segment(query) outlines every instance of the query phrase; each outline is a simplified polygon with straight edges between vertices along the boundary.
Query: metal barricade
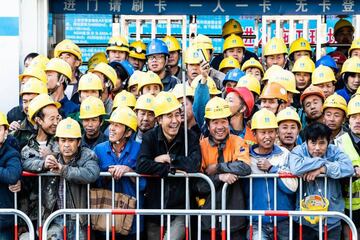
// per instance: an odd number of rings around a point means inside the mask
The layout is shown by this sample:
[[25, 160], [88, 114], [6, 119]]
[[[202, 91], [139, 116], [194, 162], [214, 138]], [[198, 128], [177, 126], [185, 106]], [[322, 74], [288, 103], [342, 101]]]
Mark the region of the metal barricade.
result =
[[[92, 215], [97, 214], [106, 214], [108, 219], [112, 216], [117, 214], [138, 215], [156, 215], [179, 216], [183, 215], [194, 216], [198, 216], [198, 219], [201, 219], [201, 216], [220, 216], [225, 215], [227, 219], [227, 226], [230, 227], [230, 216], [241, 216], [245, 217], [250, 216], [256, 216], [260, 219], [264, 216], [274, 216], [272, 217], [280, 216], [289, 217], [291, 223], [293, 217], [316, 216], [320, 216], [319, 226], [322, 233], [322, 217], [335, 217], [345, 221], [353, 232], [354, 239], [357, 239], [356, 227], [349, 217], [339, 212], [322, 212], [300, 211], [262, 211], [256, 210], [252, 211], [248, 210], [171, 210], [143, 209], [139, 210], [123, 209], [63, 209], [53, 212], [47, 219], [44, 224], [44, 229], [43, 240], [46, 240], [47, 231], [52, 221], [57, 217], [63, 215], [76, 215], [77, 230], [79, 226], [79, 216], [88, 214]], [[201, 230], [198, 230], [198, 239], [201, 239]], [[289, 238], [292, 239], [292, 232], [290, 229]], [[167, 231], [170, 231], [170, 225], [167, 225]], [[259, 222], [259, 228], [261, 228], [261, 219]], [[322, 239], [322, 234], [319, 234], [319, 239]], [[76, 239], [78, 239], [79, 234], [77, 231]], [[228, 239], [230, 239], [230, 234], [228, 230]], [[211, 240], [215, 240], [215, 236], [212, 236]], [[168, 235], [168, 240], [170, 240], [170, 235]], [[106, 239], [110, 239], [108, 235]], [[261, 240], [261, 233], [259, 237]]]
[[35, 234], [33, 225], [29, 217], [24, 213], [23, 212], [16, 209], [0, 209], [0, 215], [14, 215], [15, 221], [14, 231], [14, 235], [15, 239], [18, 239], [18, 230], [17, 221], [17, 217], [19, 217], [24, 220], [28, 228], [29, 234], [29, 240], [34, 240], [35, 238]]
[[[303, 195], [303, 190], [302, 185], [303, 181], [302, 178], [291, 174], [292, 173], [278, 173], [276, 174], [253, 174], [246, 176], [239, 176], [240, 179], [249, 179], [249, 211], [253, 211], [253, 179], [266, 178], [264, 179], [273, 178], [274, 180], [274, 201], [273, 210], [269, 211], [277, 211], [277, 180], [283, 178], [299, 178], [299, 184], [298, 188], [299, 194], [299, 203], [300, 205]], [[222, 240], [229, 239], [229, 233], [226, 227], [228, 219], [227, 220], [223, 214], [221, 222], [221, 232]], [[227, 190], [229, 185], [225, 183], [222, 189], [221, 210], [226, 211]], [[351, 222], [352, 220], [352, 177], [350, 177], [349, 192], [349, 203], [350, 207], [349, 212], [349, 218]], [[327, 175], [322, 174], [317, 177], [324, 178], [324, 196], [327, 197]], [[303, 240], [302, 217], [299, 217], [299, 240]], [[253, 226], [252, 215], [250, 215], [249, 227], [249, 231], [250, 239], [251, 240], [253, 236]], [[274, 239], [277, 240], [277, 217], [280, 215], [274, 215]], [[327, 234], [328, 233], [327, 218], [325, 218], [324, 227], [324, 239], [327, 240], [328, 239]], [[349, 233], [350, 239], [357, 239], [357, 234], [354, 233], [354, 229], [350, 228]], [[292, 219], [290, 219], [291, 226], [290, 227], [290, 231], [292, 231]], [[259, 218], [259, 225], [261, 225], [261, 218]], [[320, 226], [319, 224], [319, 229], [322, 228], [322, 221]], [[319, 235], [319, 239], [322, 239], [322, 234]], [[321, 234], [322, 230], [318, 230]], [[356, 233], [356, 226], [355, 231]]]
[[[200, 173], [177, 173], [173, 175], [169, 174], [168, 177], [171, 178], [185, 178], [185, 191], [186, 195], [185, 197], [186, 209], [190, 209], [189, 182], [189, 178], [199, 178], [205, 180], [209, 185], [211, 193], [211, 209], [214, 210], [216, 205], [216, 201], [215, 188], [210, 178], [204, 174]], [[43, 237], [42, 216], [42, 200], [41, 196], [42, 188], [42, 177], [54, 177], [59, 175], [50, 172], [44, 173], [39, 173], [23, 172], [22, 177], [38, 177], [38, 228], [39, 240], [46, 236], [45, 234]], [[142, 175], [135, 173], [126, 173], [123, 177], [136, 177], [136, 199], [139, 200], [140, 196], [139, 183], [139, 178], [159, 178], [156, 176], [146, 175]], [[114, 214], [111, 220], [111, 229], [110, 231], [106, 231], [106, 237], [109, 238], [109, 232], [111, 231], [111, 239], [115, 239], [115, 235]], [[161, 209], [159, 210], [164, 210], [164, 186], [165, 182], [164, 178], [161, 178]], [[186, 239], [189, 239], [189, 229], [190, 223], [189, 216], [186, 216], [185, 221], [185, 227]], [[115, 181], [113, 177], [112, 179], [112, 209], [115, 209], [114, 205], [115, 187]], [[90, 218], [90, 213], [87, 216], [87, 234], [89, 240], [90, 238], [91, 227]], [[161, 221], [160, 228], [160, 235], [164, 237], [164, 217], [162, 214], [160, 217]], [[211, 216], [211, 234], [215, 236], [215, 216]], [[88, 210], [90, 210], [90, 184], [87, 184], [88, 193], [87, 200]], [[66, 234], [67, 230], [66, 223], [66, 217], [64, 213], [63, 230], [65, 236], [64, 239], [66, 239]], [[138, 214], [136, 217], [136, 230], [140, 229], [140, 217]], [[101, 172], [99, 177], [112, 177], [110, 173], [106, 172]], [[64, 199], [66, 199], [66, 181], [64, 178]], [[140, 231], [136, 231], [136, 238], [140, 240]], [[139, 201], [136, 201], [136, 210], [140, 210]], [[66, 201], [64, 201], [63, 209], [66, 209]]]

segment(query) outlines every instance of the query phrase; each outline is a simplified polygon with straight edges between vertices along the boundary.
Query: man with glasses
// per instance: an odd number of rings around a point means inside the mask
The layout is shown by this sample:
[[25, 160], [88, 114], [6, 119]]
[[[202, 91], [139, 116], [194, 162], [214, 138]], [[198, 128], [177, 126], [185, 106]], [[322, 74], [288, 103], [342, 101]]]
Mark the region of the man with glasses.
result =
[[180, 83], [180, 80], [171, 74], [169, 70], [165, 69], [168, 61], [169, 53], [167, 45], [161, 40], [157, 39], [153, 39], [148, 46], [146, 53], [147, 63], [148, 70], [155, 72], [160, 78], [164, 86], [164, 91], [168, 91], [174, 88], [174, 86], [178, 83]]

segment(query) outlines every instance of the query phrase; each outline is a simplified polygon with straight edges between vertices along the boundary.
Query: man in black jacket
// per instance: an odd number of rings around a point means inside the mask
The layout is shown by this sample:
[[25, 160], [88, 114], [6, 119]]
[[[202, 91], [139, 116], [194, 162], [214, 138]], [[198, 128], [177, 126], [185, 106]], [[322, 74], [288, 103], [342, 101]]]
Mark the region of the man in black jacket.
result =
[[[188, 153], [186, 157], [185, 152], [185, 136], [184, 129], [181, 125], [181, 113], [180, 111], [181, 105], [174, 94], [169, 92], [161, 92], [155, 99], [154, 103], [155, 109], [155, 115], [158, 119], [158, 126], [144, 134], [136, 169], [139, 174], [146, 174], [167, 177], [169, 173], [173, 174], [178, 171], [183, 171], [188, 173], [197, 172], [200, 166], [201, 156], [199, 143], [195, 135], [191, 130], [187, 130], [188, 138]], [[164, 209], [185, 209], [185, 180], [180, 178], [171, 178], [166, 180], [163, 193]], [[151, 209], [160, 209], [161, 205], [161, 188], [160, 179], [154, 178], [149, 178], [146, 192], [145, 207]], [[171, 232], [165, 232], [165, 240], [169, 233], [172, 240], [183, 239], [185, 236], [185, 220], [184, 216], [172, 216], [171, 221]], [[149, 217], [146, 221], [148, 239], [160, 239], [160, 223], [159, 218], [153, 217]]]

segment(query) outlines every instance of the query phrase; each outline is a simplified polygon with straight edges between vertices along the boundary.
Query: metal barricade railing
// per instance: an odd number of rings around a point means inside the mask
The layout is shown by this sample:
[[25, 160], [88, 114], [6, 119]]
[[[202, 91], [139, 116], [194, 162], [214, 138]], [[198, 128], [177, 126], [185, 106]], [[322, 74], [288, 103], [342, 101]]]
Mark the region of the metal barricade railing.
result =
[[[249, 179], [249, 211], [253, 211], [253, 179], [263, 179], [274, 178], [274, 201], [273, 210], [269, 211], [277, 211], [277, 180], [283, 178], [299, 178], [298, 192], [299, 190], [299, 203], [300, 205], [303, 195], [303, 186], [302, 188], [303, 179], [290, 173], [277, 173], [275, 174], [253, 174], [246, 176], [239, 176], [240, 179]], [[221, 235], [223, 240], [229, 239], [230, 234], [226, 227], [228, 224], [224, 214], [222, 215], [221, 226]], [[222, 188], [221, 203], [221, 210], [226, 211], [227, 191], [229, 184], [225, 183]], [[352, 222], [352, 182], [353, 177], [350, 177], [349, 180], [349, 218]], [[324, 178], [324, 196], [327, 197], [327, 182], [328, 176], [321, 174], [317, 177]], [[303, 240], [302, 217], [299, 217], [299, 240]], [[249, 234], [250, 240], [252, 239], [253, 233], [252, 215], [250, 215], [249, 228]], [[274, 239], [277, 240], [277, 217], [280, 215], [274, 215]], [[328, 239], [327, 234], [328, 233], [327, 218], [325, 218], [324, 227], [324, 239], [327, 240]], [[350, 239], [357, 239], [357, 234], [354, 233], [354, 229], [350, 228], [349, 235]], [[319, 239], [322, 239], [322, 231], [319, 230]], [[291, 226], [289, 231], [292, 231], [292, 219], [290, 219]], [[322, 219], [320, 217], [321, 223], [321, 227], [319, 224], [319, 229], [322, 228]], [[261, 226], [261, 218], [259, 218], [259, 222]], [[356, 233], [356, 227], [355, 230]]]
[[[338, 218], [344, 221], [349, 225], [355, 239], [357, 239], [357, 234], [355, 225], [349, 217], [342, 213], [329, 211], [325, 212], [297, 211], [285, 211], [243, 210], [177, 210], [179, 209], [172, 210], [140, 209], [142, 210], [122, 209], [63, 209], [54, 212], [45, 220], [44, 227], [43, 240], [46, 240], [47, 231], [52, 221], [57, 217], [63, 215], [76, 215], [76, 225], [78, 230], [79, 224], [79, 216], [82, 215], [106, 214], [108, 220], [111, 216], [120, 214], [133, 215], [149, 215], [186, 216], [198, 216], [198, 219], [201, 219], [201, 216], [220, 216], [225, 215], [227, 219], [227, 226], [230, 227], [230, 216], [241, 216], [246, 217], [251, 216], [255, 216], [259, 217], [259, 230], [261, 227], [261, 217], [265, 216], [280, 217], [289, 217], [291, 223], [294, 217], [315, 216], [320, 216], [319, 225], [320, 229], [319, 232], [322, 233], [322, 218], [333, 217]], [[201, 228], [198, 228], [198, 239], [201, 239]], [[292, 232], [289, 230], [289, 239], [292, 239]], [[170, 231], [170, 223], [167, 226], [167, 231]], [[322, 240], [322, 234], [319, 234], [319, 239]], [[77, 231], [76, 239], [78, 239], [79, 234]], [[212, 236], [211, 239], [214, 240], [216, 236]], [[230, 235], [228, 230], [228, 236], [230, 240]], [[259, 239], [261, 239], [261, 234], [259, 234]], [[170, 235], [168, 235], [168, 240], [170, 240]], [[107, 235], [107, 240], [110, 238]]]
[[14, 233], [15, 239], [17, 239], [18, 231], [17, 221], [17, 217], [20, 217], [26, 224], [28, 229], [29, 235], [29, 240], [34, 240], [35, 238], [35, 234], [33, 225], [30, 219], [26, 214], [19, 210], [15, 209], [0, 209], [0, 215], [14, 215], [15, 223], [14, 229]]
[[[168, 178], [185, 178], [185, 197], [186, 209], [190, 209], [189, 178], [199, 178], [205, 180], [209, 185], [211, 193], [211, 209], [214, 210], [216, 206], [216, 197], [215, 188], [213, 183], [209, 177], [204, 174], [200, 173], [177, 173], [173, 175], [169, 173]], [[43, 236], [42, 217], [42, 199], [41, 195], [42, 189], [42, 178], [47, 177], [55, 177], [59, 175], [50, 172], [44, 173], [34, 173], [25, 171], [22, 175], [24, 177], [38, 177], [38, 229], [39, 239], [41, 239], [47, 235]], [[136, 210], [140, 209], [139, 203], [140, 195], [140, 187], [139, 178], [158, 178], [157, 176], [145, 175], [138, 174], [134, 172], [132, 173], [127, 173], [122, 177], [135, 177], [136, 179]], [[164, 186], [165, 182], [164, 178], [161, 178], [161, 209], [159, 210], [164, 210]], [[189, 239], [189, 227], [190, 223], [189, 216], [186, 216], [185, 221], [185, 231], [187, 239]], [[90, 220], [90, 213], [87, 216], [87, 236], [90, 240], [91, 225]], [[114, 177], [112, 180], [112, 207], [114, 210], [115, 182]], [[115, 239], [115, 235], [114, 216], [112, 216], [111, 225], [111, 235], [112, 239]], [[211, 234], [215, 236], [215, 216], [211, 216]], [[162, 236], [164, 236], [164, 217], [165, 216], [161, 215], [160, 234]], [[87, 200], [88, 210], [90, 210], [90, 184], [87, 184], [88, 193]], [[67, 229], [66, 224], [66, 217], [64, 214], [63, 228], [64, 236], [66, 236]], [[136, 217], [136, 229], [139, 230], [140, 228], [140, 217], [138, 214]], [[111, 177], [112, 175], [108, 172], [101, 172], [99, 177]], [[64, 178], [64, 191], [63, 189], [64, 199], [66, 198], [66, 181]], [[136, 239], [140, 239], [140, 231], [136, 231]], [[63, 208], [66, 209], [66, 201], [64, 200], [64, 204]], [[109, 231], [106, 231], [106, 237], [109, 237]], [[17, 206], [15, 200], [15, 209]]]

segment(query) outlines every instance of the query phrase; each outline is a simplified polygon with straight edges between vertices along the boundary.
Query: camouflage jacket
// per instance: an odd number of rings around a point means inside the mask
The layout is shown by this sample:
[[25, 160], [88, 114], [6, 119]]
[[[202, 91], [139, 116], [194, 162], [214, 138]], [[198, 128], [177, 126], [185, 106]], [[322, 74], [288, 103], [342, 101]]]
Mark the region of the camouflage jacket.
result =
[[10, 134], [16, 138], [20, 147], [20, 151], [26, 144], [27, 146], [28, 142], [32, 135], [36, 133], [36, 130], [32, 124], [26, 118], [21, 122], [20, 127], [20, 128], [16, 130], [11, 132]]

